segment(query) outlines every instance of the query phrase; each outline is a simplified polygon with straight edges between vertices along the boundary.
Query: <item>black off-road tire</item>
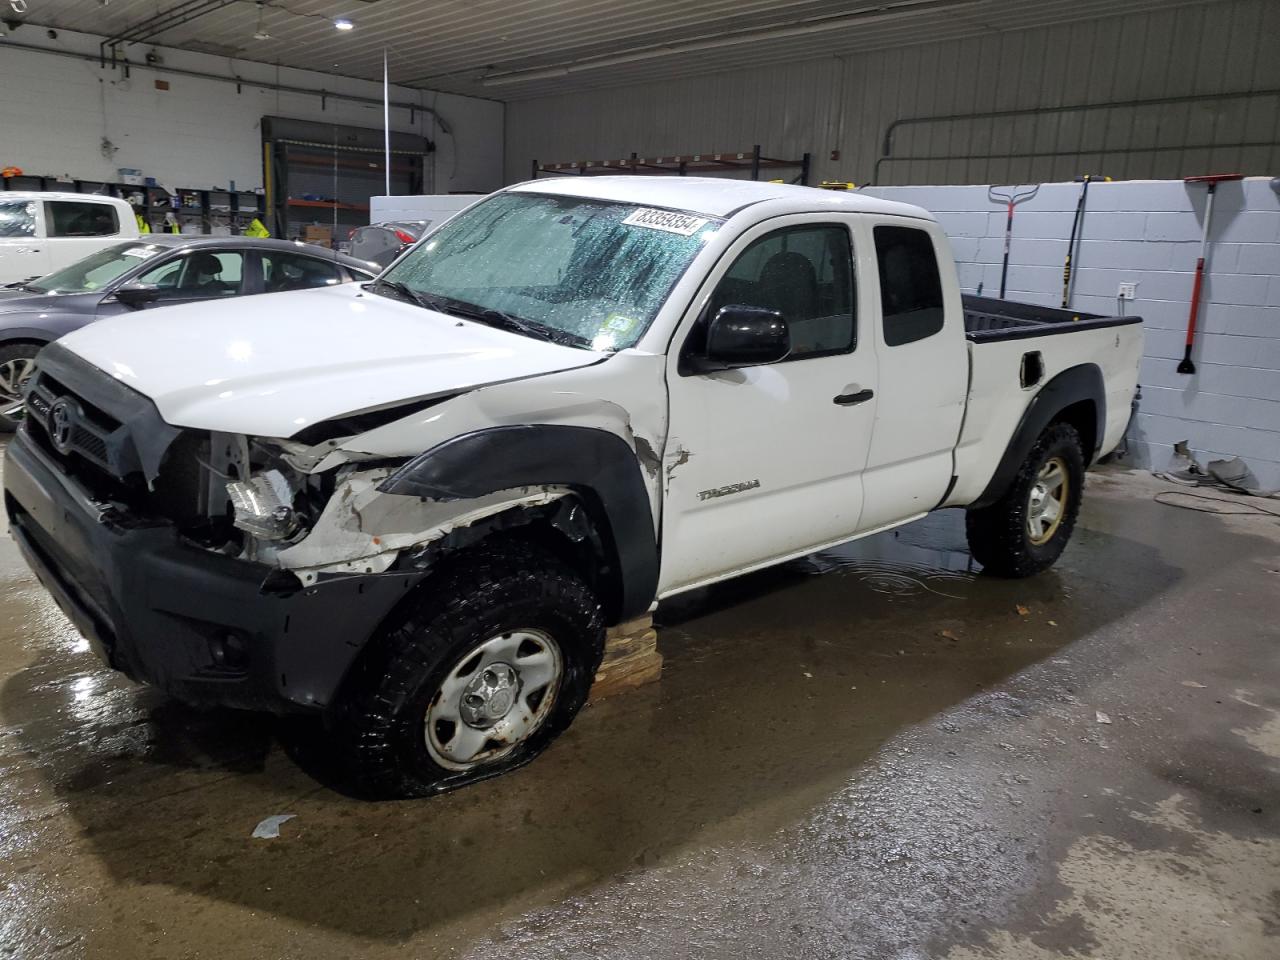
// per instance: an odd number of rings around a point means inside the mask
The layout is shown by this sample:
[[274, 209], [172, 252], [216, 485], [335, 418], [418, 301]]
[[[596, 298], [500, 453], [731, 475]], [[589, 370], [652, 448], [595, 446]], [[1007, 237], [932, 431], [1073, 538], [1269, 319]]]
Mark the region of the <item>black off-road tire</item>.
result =
[[[523, 541], [505, 538], [475, 547], [428, 580], [389, 624], [372, 640], [348, 678], [333, 718], [348, 780], [360, 795], [378, 799], [418, 797], [438, 793], [505, 773], [532, 760], [566, 729], [584, 704], [602, 657], [605, 633], [599, 602], [584, 580], [548, 551]], [[434, 762], [426, 746], [425, 723], [428, 708], [452, 666], [473, 647], [491, 636], [527, 628], [539, 629], [554, 638], [562, 656], [562, 676], [550, 710], [539, 727], [511, 752], [466, 771], [450, 770]]]
[[[1079, 512], [1085, 477], [1085, 461], [1079, 434], [1071, 425], [1060, 422], [1049, 425], [1036, 442], [1004, 495], [988, 507], [969, 510], [966, 517], [966, 531], [971, 553], [983, 566], [985, 571], [1001, 577], [1020, 578], [1031, 576], [1047, 569], [1058, 559], [1070, 538]], [[1045, 464], [1056, 458], [1065, 465], [1068, 482], [1062, 517], [1046, 542], [1035, 544], [1028, 528], [1028, 519], [1032, 490]]]
[[[24, 341], [0, 345], [0, 369], [7, 365], [31, 360], [43, 348], [44, 344]], [[0, 412], [0, 435], [14, 432], [21, 421], [21, 417], [11, 418]], [[9, 407], [19, 399], [15, 397], [0, 397], [0, 402]]]

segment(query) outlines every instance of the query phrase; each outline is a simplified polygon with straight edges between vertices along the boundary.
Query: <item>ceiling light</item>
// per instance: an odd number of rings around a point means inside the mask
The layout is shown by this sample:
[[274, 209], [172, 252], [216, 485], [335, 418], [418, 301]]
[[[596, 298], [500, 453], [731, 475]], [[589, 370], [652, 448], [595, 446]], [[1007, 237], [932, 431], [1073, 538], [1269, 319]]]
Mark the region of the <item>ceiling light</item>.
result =
[[261, 0], [257, 3], [258, 11], [258, 17], [257, 26], [253, 38], [256, 40], [263, 41], [271, 39], [271, 36], [267, 30], [265, 24], [265, 5]]
[[350, 31], [354, 29], [354, 24], [351, 20], [344, 18], [335, 18], [333, 21], [334, 28], [340, 31]]
[[928, 13], [978, 5], [987, 0], [895, 0], [850, 13], [801, 21], [772, 27], [744, 29], [651, 46], [635, 48], [624, 53], [574, 61], [553, 66], [491, 74], [480, 81], [483, 86], [498, 86], [535, 80], [559, 78], [580, 72], [638, 62], [670, 56], [723, 48], [743, 44], [795, 37]]

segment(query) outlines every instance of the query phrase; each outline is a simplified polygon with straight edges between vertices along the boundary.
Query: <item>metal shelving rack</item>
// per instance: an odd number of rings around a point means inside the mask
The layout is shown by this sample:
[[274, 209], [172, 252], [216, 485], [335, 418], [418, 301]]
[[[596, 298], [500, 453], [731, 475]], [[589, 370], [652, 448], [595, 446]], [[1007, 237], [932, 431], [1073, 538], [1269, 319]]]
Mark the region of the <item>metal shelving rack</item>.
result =
[[762, 170], [798, 169], [799, 173], [791, 182], [807, 185], [811, 163], [810, 154], [806, 152], [800, 159], [782, 159], [762, 155], [760, 145], [756, 145], [749, 151], [670, 155], [647, 157], [634, 153], [628, 158], [616, 160], [584, 160], [550, 163], [531, 161], [532, 180], [545, 174], [560, 175], [615, 175], [619, 174], [684, 176], [693, 173], [748, 172], [752, 180], [760, 180]]
[[293, 238], [306, 236], [309, 228], [328, 229], [333, 245], [344, 243], [354, 228], [369, 224], [369, 198], [387, 193], [387, 179], [393, 195], [411, 195], [424, 193], [429, 155], [434, 151], [434, 144], [424, 137], [395, 131], [390, 135], [390, 175], [387, 170], [387, 144], [383, 130], [267, 116], [261, 122], [266, 207], [273, 236]]
[[173, 195], [164, 187], [62, 178], [50, 176], [22, 175], [0, 180], [0, 191], [70, 192], [114, 197], [134, 202], [135, 210], [143, 214], [153, 233], [169, 232], [164, 215], [174, 212], [183, 234], [242, 233], [254, 217], [264, 217], [263, 196], [254, 193], [180, 188]]

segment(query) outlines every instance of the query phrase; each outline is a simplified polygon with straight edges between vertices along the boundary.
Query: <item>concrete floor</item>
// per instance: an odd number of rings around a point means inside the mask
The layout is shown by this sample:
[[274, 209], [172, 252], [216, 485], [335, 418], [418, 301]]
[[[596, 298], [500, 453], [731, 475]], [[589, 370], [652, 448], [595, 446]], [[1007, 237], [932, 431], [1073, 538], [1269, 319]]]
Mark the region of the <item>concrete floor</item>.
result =
[[[666, 670], [660, 684], [590, 707], [548, 755], [516, 774], [431, 801], [366, 804], [335, 794], [305, 771], [323, 771], [323, 742], [272, 717], [188, 710], [101, 669], [26, 571], [7, 538], [0, 545], [0, 956], [113, 958], [548, 957], [851, 958], [1277, 958], [1280, 947], [1280, 522], [1173, 510], [1150, 499], [1165, 484], [1110, 469], [1091, 475], [1082, 524], [1059, 566], [1034, 580], [1010, 583], [974, 576], [956, 513], [683, 598], [660, 611]], [[255, 825], [270, 814], [295, 814], [275, 840], [250, 839]]]

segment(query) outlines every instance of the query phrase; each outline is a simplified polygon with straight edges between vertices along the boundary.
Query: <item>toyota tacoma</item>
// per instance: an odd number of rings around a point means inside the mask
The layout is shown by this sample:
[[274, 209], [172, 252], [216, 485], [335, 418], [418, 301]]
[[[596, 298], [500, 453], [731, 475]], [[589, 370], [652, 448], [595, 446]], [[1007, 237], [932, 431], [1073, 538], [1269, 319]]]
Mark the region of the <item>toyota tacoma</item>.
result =
[[924, 209], [864, 196], [742, 180], [619, 177], [536, 180], [488, 196], [428, 234], [374, 281], [221, 304], [194, 304], [107, 320], [70, 334], [39, 353], [3, 475], [11, 530], [41, 581], [107, 664], [188, 701], [321, 714], [361, 787], [379, 796], [425, 795], [512, 769], [539, 754], [583, 707], [609, 627], [647, 613], [663, 598], [913, 521], [938, 508], [965, 508], [971, 553], [994, 576], [1031, 576], [1056, 561], [1075, 525], [1088, 465], [1121, 441], [1135, 388], [1143, 334], [1138, 317], [1103, 317], [961, 295], [944, 231]]

